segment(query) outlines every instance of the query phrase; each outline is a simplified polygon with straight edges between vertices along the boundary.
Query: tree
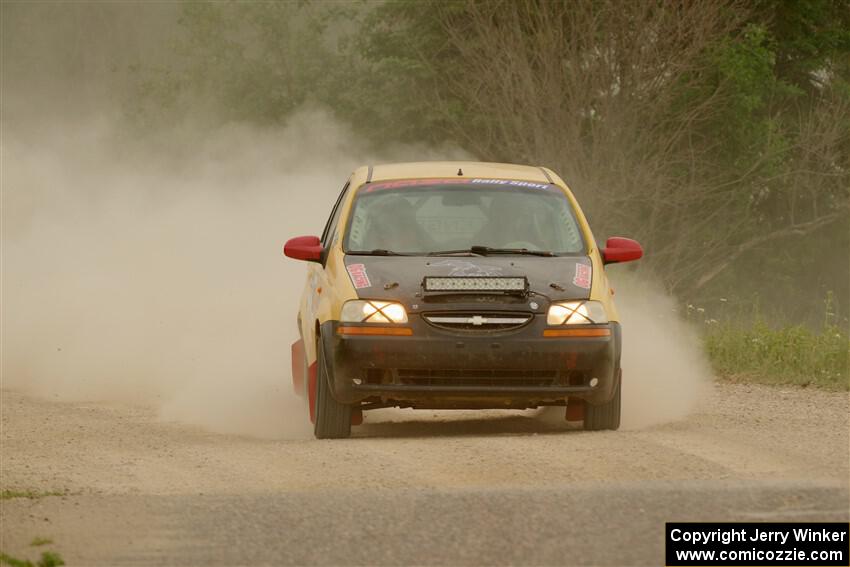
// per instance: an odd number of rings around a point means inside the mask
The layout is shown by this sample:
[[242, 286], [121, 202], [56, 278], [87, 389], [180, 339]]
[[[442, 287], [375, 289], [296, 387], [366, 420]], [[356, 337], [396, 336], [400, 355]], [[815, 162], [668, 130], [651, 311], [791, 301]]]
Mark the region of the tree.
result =
[[149, 126], [158, 127], [171, 121], [174, 116], [196, 113], [199, 109], [221, 121], [244, 121], [267, 125], [282, 123], [296, 110], [309, 103], [338, 106], [337, 96], [350, 71], [335, 46], [339, 38], [328, 30], [329, 23], [342, 21], [348, 11], [346, 5], [298, 2], [186, 3], [181, 6], [179, 21], [181, 31], [174, 43], [174, 58], [165, 65], [152, 68], [140, 67], [136, 93], [131, 112]]
[[[747, 293], [763, 288], [764, 277], [788, 281], [790, 257], [829, 277], [826, 284], [846, 311], [850, 304], [848, 264], [813, 258], [828, 239], [847, 231], [850, 178], [850, 0], [676, 2], [672, 0], [622, 2], [615, 0], [422, 0], [418, 2], [186, 4], [182, 9], [179, 57], [164, 69], [146, 70], [141, 99], [158, 114], [169, 108], [183, 115], [204, 100], [219, 120], [245, 120], [265, 125], [282, 123], [304, 103], [328, 106], [378, 149], [402, 142], [458, 145], [483, 160], [547, 164], [559, 171], [579, 197], [600, 236], [625, 233], [641, 240], [649, 253], [640, 268], [657, 274], [670, 290], [689, 297]], [[777, 303], [803, 287], [769, 286]], [[783, 254], [764, 254], [780, 246]]]
[[[821, 234], [824, 226], [847, 220], [850, 115], [846, 87], [846, 28], [825, 26], [830, 13], [850, 6], [847, 2], [802, 3], [797, 20], [790, 17], [787, 3], [764, 3], [751, 9], [733, 0], [716, 3], [639, 2], [469, 1], [450, 3], [390, 3], [375, 11], [363, 49], [373, 77], [392, 76], [384, 82], [409, 91], [401, 98], [420, 110], [397, 132], [404, 137], [453, 138], [482, 158], [554, 165], [572, 185], [602, 234], [624, 232], [641, 238], [649, 251], [647, 267], [661, 276], [671, 290], [686, 294], [697, 293], [749, 252], [787, 237]], [[818, 23], [786, 38], [772, 35], [789, 21], [812, 21], [805, 11], [818, 14]], [[404, 105], [391, 111], [407, 116]]]

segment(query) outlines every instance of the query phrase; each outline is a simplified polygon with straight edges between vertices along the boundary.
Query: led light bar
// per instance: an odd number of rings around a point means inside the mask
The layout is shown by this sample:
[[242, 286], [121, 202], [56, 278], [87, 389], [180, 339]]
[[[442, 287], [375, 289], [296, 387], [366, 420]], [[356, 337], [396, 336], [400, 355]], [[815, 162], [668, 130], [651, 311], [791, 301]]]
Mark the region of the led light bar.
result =
[[459, 291], [463, 292], [476, 291], [509, 292], [514, 291], [525, 292], [529, 286], [526, 277], [488, 277], [425, 277], [423, 283], [425, 291]]

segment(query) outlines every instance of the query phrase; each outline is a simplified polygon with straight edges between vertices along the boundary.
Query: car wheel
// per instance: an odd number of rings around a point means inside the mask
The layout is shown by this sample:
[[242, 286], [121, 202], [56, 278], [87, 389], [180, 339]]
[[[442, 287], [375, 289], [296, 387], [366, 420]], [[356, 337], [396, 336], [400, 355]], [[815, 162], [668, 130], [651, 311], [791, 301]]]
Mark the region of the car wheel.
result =
[[611, 399], [607, 402], [599, 405], [585, 404], [584, 413], [584, 424], [583, 426], [585, 430], [614, 430], [618, 429], [620, 424], [621, 404], [621, 370], [617, 369], [617, 383], [615, 392]]
[[320, 337], [318, 344], [317, 353], [317, 385], [314, 429], [315, 437], [320, 439], [343, 438], [349, 438], [351, 429], [352, 409], [350, 405], [340, 403], [333, 396], [331, 392], [327, 362], [327, 356], [323, 342]]

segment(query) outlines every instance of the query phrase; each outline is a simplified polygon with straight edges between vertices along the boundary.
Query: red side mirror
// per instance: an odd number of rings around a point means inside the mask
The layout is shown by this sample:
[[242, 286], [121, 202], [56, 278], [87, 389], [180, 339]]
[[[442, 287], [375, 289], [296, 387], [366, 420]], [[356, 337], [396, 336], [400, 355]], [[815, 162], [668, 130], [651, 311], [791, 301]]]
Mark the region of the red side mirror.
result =
[[611, 237], [606, 241], [606, 245], [602, 252], [604, 264], [626, 262], [637, 260], [643, 256], [643, 250], [640, 244], [636, 241], [632, 239], [621, 237]]
[[323, 250], [319, 238], [315, 236], [302, 236], [293, 238], [287, 241], [283, 249], [284, 255], [293, 259], [320, 262]]

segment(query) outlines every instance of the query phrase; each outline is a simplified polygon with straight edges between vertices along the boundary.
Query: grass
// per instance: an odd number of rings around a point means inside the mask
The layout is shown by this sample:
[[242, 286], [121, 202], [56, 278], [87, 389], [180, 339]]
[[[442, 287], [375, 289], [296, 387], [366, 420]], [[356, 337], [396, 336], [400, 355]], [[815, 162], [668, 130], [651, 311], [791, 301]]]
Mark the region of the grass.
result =
[[708, 327], [704, 340], [708, 356], [719, 377], [729, 380], [773, 384], [793, 384], [801, 386], [813, 386], [831, 390], [850, 390], [848, 379], [848, 361], [850, 357], [850, 339], [845, 331], [834, 325], [825, 325], [820, 332], [801, 326], [791, 326], [780, 328], [772, 328], [759, 320], [750, 325], [717, 323]]
[[[66, 564], [59, 553], [52, 551], [44, 551], [35, 563], [29, 560], [16, 558], [0, 551], [0, 565], [6, 565], [12, 567], [58, 567]], [[68, 490], [62, 491], [44, 491], [26, 490], [22, 491], [3, 489], [0, 493], [0, 500], [5, 500], [15, 498], [19, 498], [36, 499], [48, 496], [64, 496], [68, 494]], [[35, 537], [30, 544], [31, 547], [38, 547], [54, 543], [52, 539], [43, 537]]]
[[740, 300], [730, 301], [723, 298], [710, 310], [688, 304], [684, 314], [687, 320], [702, 327], [705, 350], [717, 376], [725, 381], [785, 385], [811, 386], [834, 391], [850, 391], [850, 340], [847, 329], [848, 320], [838, 313], [833, 293], [827, 292], [823, 303], [824, 307], [819, 323], [815, 324], [811, 317], [807, 318], [808, 325], [783, 323], [788, 320], [781, 314], [773, 314], [774, 326], [767, 323], [761, 310], [758, 295], [747, 301]]
[[12, 567], [58, 567], [66, 564], [58, 553], [50, 551], [42, 552], [40, 559], [35, 564], [32, 561], [19, 559], [0, 552], [0, 563]]
[[67, 490], [60, 491], [56, 491], [16, 490], [3, 489], [5, 490], [0, 491], [0, 500], [4, 500], [16, 498], [38, 499], [50, 496], [65, 496], [69, 494]]
[[35, 537], [30, 544], [30, 546], [36, 547], [50, 544], [54, 543], [52, 542], [54, 541], [48, 538]]

